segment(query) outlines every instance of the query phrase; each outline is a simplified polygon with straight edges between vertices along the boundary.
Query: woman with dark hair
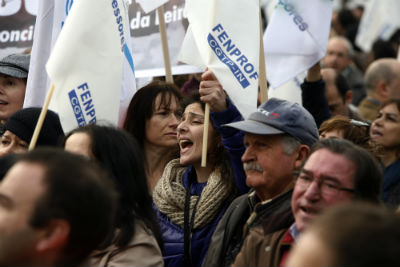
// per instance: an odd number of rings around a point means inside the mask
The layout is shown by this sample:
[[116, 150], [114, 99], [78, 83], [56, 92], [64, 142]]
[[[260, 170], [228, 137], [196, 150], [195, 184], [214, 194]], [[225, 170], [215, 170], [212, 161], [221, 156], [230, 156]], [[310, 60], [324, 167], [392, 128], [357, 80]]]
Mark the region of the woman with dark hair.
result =
[[380, 108], [377, 118], [373, 122], [370, 129], [370, 136], [374, 143], [381, 149], [382, 153], [380, 160], [384, 167], [383, 194], [383, 201], [389, 205], [396, 205], [400, 204], [400, 99], [392, 99], [383, 103]]
[[[166, 266], [200, 266], [208, 249], [211, 237], [219, 221], [230, 203], [236, 195], [246, 193], [248, 189], [245, 185], [245, 176], [240, 158], [244, 151], [242, 132], [228, 128], [223, 128], [222, 125], [231, 122], [241, 120], [241, 115], [226, 96], [222, 88], [211, 71], [207, 71], [202, 77], [200, 92], [186, 99], [183, 104], [184, 110], [181, 120], [177, 128], [177, 133], [180, 150], [180, 158], [170, 161], [166, 166], [163, 174], [156, 186], [153, 193], [154, 209], [157, 215], [164, 243], [163, 255]], [[205, 107], [204, 102], [210, 103], [211, 121], [208, 131], [208, 144], [207, 167], [201, 167], [202, 142], [204, 125]]]
[[74, 130], [67, 135], [64, 144], [65, 150], [85, 156], [98, 162], [108, 171], [116, 186], [119, 196], [119, 203], [116, 216], [116, 222], [114, 226], [114, 231], [101, 247], [92, 254], [88, 262], [89, 266], [163, 266], [160, 247], [162, 243], [155, 217], [151, 207], [152, 200], [149, 193], [141, 150], [135, 139], [128, 134], [112, 127], [93, 125], [89, 125]]
[[178, 148], [176, 137], [176, 129], [180, 116], [181, 111], [179, 104], [182, 97], [178, 88], [173, 84], [160, 81], [154, 81], [137, 91], [132, 99], [127, 111], [127, 115], [123, 127], [124, 129], [135, 137], [139, 144], [145, 156], [146, 171], [149, 188], [151, 192], [161, 176], [165, 166], [169, 161], [177, 155]]

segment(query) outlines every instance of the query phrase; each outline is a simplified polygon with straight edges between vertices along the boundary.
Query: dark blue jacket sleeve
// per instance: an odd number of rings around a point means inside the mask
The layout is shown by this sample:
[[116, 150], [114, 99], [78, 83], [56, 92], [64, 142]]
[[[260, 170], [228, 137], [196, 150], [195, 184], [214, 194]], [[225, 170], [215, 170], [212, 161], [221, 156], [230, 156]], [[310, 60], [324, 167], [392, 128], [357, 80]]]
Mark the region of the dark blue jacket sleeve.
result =
[[325, 83], [322, 79], [315, 82], [309, 82], [305, 81], [301, 84], [302, 94], [302, 101], [304, 108], [308, 110], [314, 118], [318, 128], [319, 128], [322, 123], [323, 122], [331, 117], [331, 115], [327, 100], [325, 94]]
[[220, 112], [210, 112], [210, 117], [213, 124], [216, 130], [220, 133], [224, 147], [227, 151], [229, 155], [232, 165], [235, 176], [236, 185], [240, 194], [244, 194], [248, 192], [249, 189], [246, 185], [245, 179], [246, 179], [241, 158], [245, 150], [243, 142], [244, 134], [243, 132], [229, 127], [223, 127], [222, 125], [229, 123], [243, 120], [242, 116], [232, 102], [227, 98], [227, 110]]

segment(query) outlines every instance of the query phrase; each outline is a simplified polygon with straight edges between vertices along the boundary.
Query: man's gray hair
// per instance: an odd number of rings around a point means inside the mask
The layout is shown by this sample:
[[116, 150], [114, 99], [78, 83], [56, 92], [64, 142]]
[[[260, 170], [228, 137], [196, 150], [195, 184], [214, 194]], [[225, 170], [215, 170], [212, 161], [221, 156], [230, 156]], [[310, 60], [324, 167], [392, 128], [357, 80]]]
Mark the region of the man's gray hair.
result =
[[347, 49], [347, 56], [351, 59], [353, 59], [355, 54], [353, 46], [351, 42], [346, 38], [342, 36], [335, 36], [330, 39], [331, 40], [335, 40], [340, 41], [344, 43]]
[[287, 134], [284, 134], [282, 137], [281, 142], [283, 150], [286, 155], [292, 155], [301, 144], [298, 140], [291, 136]]
[[396, 73], [393, 70], [392, 65], [392, 61], [387, 59], [381, 59], [372, 63], [367, 70], [365, 76], [366, 89], [370, 91], [375, 91], [377, 84], [382, 81], [386, 82], [387, 84], [391, 84], [396, 77]]

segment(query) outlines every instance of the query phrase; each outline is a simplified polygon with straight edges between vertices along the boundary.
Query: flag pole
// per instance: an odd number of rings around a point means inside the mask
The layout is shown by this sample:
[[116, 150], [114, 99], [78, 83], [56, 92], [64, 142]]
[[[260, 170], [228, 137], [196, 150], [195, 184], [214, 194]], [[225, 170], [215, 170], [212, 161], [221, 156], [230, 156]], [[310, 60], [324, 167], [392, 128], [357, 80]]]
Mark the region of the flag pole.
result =
[[34, 149], [36, 145], [42, 126], [48, 110], [48, 107], [54, 91], [54, 84], [52, 83], [46, 97], [45, 102], [42, 109], [32, 137], [29, 146], [28, 150], [30, 151]]
[[268, 92], [266, 75], [265, 60], [264, 50], [263, 35], [263, 28], [262, 24], [261, 7], [260, 10], [259, 16], [260, 26], [260, 46], [259, 67], [259, 81], [260, 93], [261, 103], [267, 102], [268, 98]]
[[170, 53], [169, 55], [168, 41], [166, 31], [166, 27], [164, 15], [164, 8], [165, 7], [161, 6], [157, 8], [157, 12], [159, 21], [159, 29], [160, 33], [163, 52], [165, 71], [166, 81], [171, 83], [175, 82], [173, 80], [171, 68]]
[[[203, 134], [202, 147], [201, 167], [206, 167], [207, 157], [208, 134], [208, 133], [210, 117], [210, 107], [209, 103], [205, 103], [204, 124]], [[214, 0], [214, 4], [212, 9], [210, 13], [211, 18], [214, 18], [215, 21], [216, 11], [216, 5]], [[210, 48], [209, 52], [209, 56], [207, 64], [209, 64], [211, 60], [212, 52]], [[207, 65], [206, 71], [208, 70], [208, 66]]]
[[210, 107], [209, 103], [206, 103], [205, 108], [204, 127], [203, 133], [202, 152], [201, 167], [206, 167], [207, 156], [208, 132], [210, 117]]

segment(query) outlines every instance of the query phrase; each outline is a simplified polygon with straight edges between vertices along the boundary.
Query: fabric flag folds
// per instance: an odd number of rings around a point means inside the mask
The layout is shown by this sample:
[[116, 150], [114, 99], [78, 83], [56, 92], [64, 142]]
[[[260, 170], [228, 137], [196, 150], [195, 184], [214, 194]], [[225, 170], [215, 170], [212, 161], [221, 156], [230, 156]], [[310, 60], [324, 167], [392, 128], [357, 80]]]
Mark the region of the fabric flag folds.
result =
[[[53, 47], [64, 25], [74, 3], [77, 3], [81, 0], [61, 0], [57, 1], [51, 0], [42, 0], [38, 2], [38, 14], [36, 20], [34, 39], [32, 50], [31, 61], [24, 103], [24, 107], [40, 107], [44, 104], [45, 97], [50, 86], [51, 82], [45, 70], [45, 65], [48, 60]], [[129, 23], [124, 23], [125, 31], [124, 31], [126, 43], [127, 44], [124, 48], [124, 64], [123, 68], [120, 105], [119, 120], [118, 125], [122, 125], [125, 116], [126, 110], [132, 97], [136, 90], [134, 68], [131, 49], [131, 41]], [[99, 25], [90, 30], [94, 32], [99, 31]], [[127, 9], [127, 5], [126, 0], [123, 0]], [[111, 6], [113, 1], [109, 0]], [[126, 18], [128, 12], [126, 9]], [[124, 11], [125, 7], [120, 10]]]
[[140, 4], [140, 5], [145, 13], [149, 13], [150, 12], [169, 1], [170, 0], [136, 0], [137, 3]]
[[[51, 80], [55, 87], [54, 94], [49, 108], [59, 113], [64, 131], [67, 132], [77, 127], [98, 121], [105, 121], [109, 123], [117, 124], [118, 119], [120, 96], [122, 77], [123, 59], [128, 50], [127, 46], [126, 25], [128, 23], [125, 3], [121, 0], [75, 0], [56, 42], [46, 65], [46, 69]], [[133, 71], [133, 60], [131, 67]], [[93, 30], [99, 27], [99, 30]]]
[[49, 88], [50, 84], [47, 73], [44, 71], [46, 63], [49, 57], [53, 45], [61, 29], [61, 21], [56, 22], [57, 19], [62, 19], [54, 14], [56, 10], [64, 10], [64, 1], [42, 0], [38, 2], [38, 13], [36, 19], [34, 38], [28, 77], [27, 85], [24, 102], [24, 107], [40, 107], [43, 105], [47, 90]]
[[264, 35], [264, 49], [265, 53], [267, 78], [270, 84], [272, 89], [276, 88], [307, 70], [325, 56], [332, 13], [333, 0], [279, 0], [276, 6]]
[[260, 40], [259, 27], [259, 0], [238, 0], [234, 1], [230, 0], [186, 0], [186, 10], [188, 19], [190, 24], [183, 43], [179, 57], [179, 60], [188, 64], [200, 67], [207, 67], [212, 70], [217, 77], [228, 94], [243, 116], [247, 117], [250, 113], [256, 110], [257, 99], [258, 81]]

